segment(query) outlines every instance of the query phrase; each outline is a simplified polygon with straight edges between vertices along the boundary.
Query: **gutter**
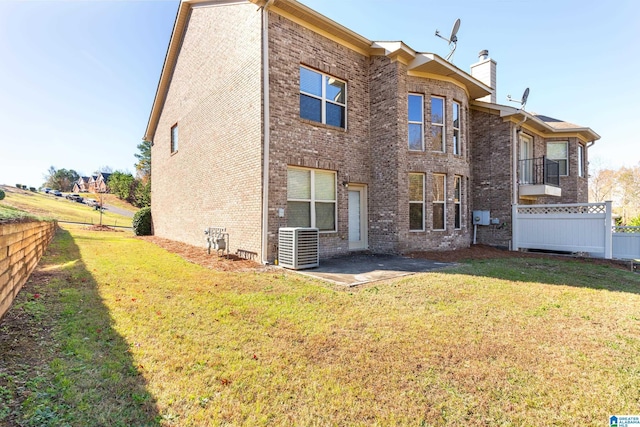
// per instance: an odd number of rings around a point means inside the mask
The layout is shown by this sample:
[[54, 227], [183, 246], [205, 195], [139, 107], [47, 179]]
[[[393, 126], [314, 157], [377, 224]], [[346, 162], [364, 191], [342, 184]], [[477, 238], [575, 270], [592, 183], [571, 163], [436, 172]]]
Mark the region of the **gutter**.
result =
[[269, 168], [270, 160], [269, 156], [270, 148], [270, 121], [269, 98], [269, 81], [268, 28], [268, 10], [274, 0], [267, 0], [266, 4], [261, 8], [262, 18], [262, 58], [263, 88], [263, 171], [262, 218], [262, 230], [261, 253], [262, 262], [265, 266], [269, 263], [268, 256], [269, 196]]

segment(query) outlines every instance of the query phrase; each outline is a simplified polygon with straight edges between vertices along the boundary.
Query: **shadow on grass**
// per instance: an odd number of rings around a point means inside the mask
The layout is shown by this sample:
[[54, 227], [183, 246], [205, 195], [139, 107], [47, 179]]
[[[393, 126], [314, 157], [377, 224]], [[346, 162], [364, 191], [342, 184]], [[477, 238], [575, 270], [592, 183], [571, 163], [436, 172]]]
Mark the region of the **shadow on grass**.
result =
[[160, 426], [160, 418], [155, 401], [146, 388], [146, 382], [129, 351], [129, 344], [115, 331], [110, 313], [101, 300], [95, 280], [85, 267], [78, 248], [69, 232], [59, 229], [55, 237], [37, 268], [0, 324], [0, 426]]
[[613, 262], [608, 260], [541, 257], [507, 257], [501, 258], [477, 260], [468, 260], [458, 268], [442, 270], [443, 274], [462, 274], [500, 279], [512, 281], [541, 283], [545, 284], [558, 285], [640, 294], [640, 274], [625, 270]]

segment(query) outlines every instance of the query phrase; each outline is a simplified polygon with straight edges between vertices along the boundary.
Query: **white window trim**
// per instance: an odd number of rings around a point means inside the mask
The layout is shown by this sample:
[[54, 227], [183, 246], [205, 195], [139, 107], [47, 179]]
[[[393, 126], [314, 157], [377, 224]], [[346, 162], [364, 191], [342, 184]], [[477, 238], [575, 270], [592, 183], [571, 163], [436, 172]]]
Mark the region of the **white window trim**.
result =
[[442, 118], [442, 123], [433, 123], [433, 104], [431, 104], [431, 127], [436, 126], [442, 128], [442, 133], [440, 149], [435, 149], [434, 150], [432, 146], [433, 151], [445, 153], [446, 151], [446, 98], [441, 96], [435, 96], [431, 96], [431, 101], [435, 98], [442, 100], [443, 109], [442, 113], [443, 117]]
[[[409, 93], [407, 97], [407, 104], [409, 107], [409, 97], [414, 96], [421, 98], [421, 120], [420, 122], [408, 120], [408, 124], [417, 124], [421, 126], [421, 150], [411, 149], [408, 142], [409, 150], [416, 152], [425, 150], [424, 131], [424, 95], [415, 93]], [[407, 136], [409, 137], [409, 131]]]
[[[570, 174], [569, 155], [569, 142], [567, 141], [547, 141], [547, 158], [550, 160], [558, 161], [559, 160], [564, 160], [566, 164], [566, 173], [564, 174], [560, 173], [559, 176], [569, 176]], [[566, 150], [565, 149], [566, 154], [566, 158], [553, 158], [549, 157], [548, 152], [548, 148], [549, 144], [565, 144]]]
[[[463, 206], [462, 199], [463, 193], [463, 189], [462, 187], [463, 183], [462, 176], [458, 175], [454, 175], [454, 208], [459, 208], [460, 214], [460, 226], [458, 227], [455, 226], [455, 210], [454, 213], [454, 230], [458, 230], [462, 229], [463, 219], [462, 221]], [[456, 194], [456, 182], [460, 183], [459, 184], [458, 188], [459, 190], [459, 194]], [[458, 197], [456, 200], [456, 195]], [[445, 182], [446, 184], [446, 179]]]
[[409, 173], [409, 176], [414, 175], [419, 175], [422, 180], [422, 201], [415, 201], [409, 200], [409, 205], [414, 204], [421, 204], [422, 208], [422, 223], [420, 229], [411, 229], [410, 220], [409, 223], [409, 232], [425, 232], [425, 226], [426, 220], [425, 216], [426, 212], [425, 205], [426, 205], [425, 196], [425, 187], [426, 181], [425, 177], [426, 177], [424, 173]]
[[585, 174], [585, 170], [584, 157], [585, 148], [582, 144], [578, 143], [578, 176], [583, 178]]
[[[177, 152], [179, 147], [179, 130], [177, 122], [176, 124], [175, 124], [171, 127], [170, 132], [170, 153], [172, 154]], [[174, 136], [174, 129], [175, 131], [175, 139]]]
[[[456, 130], [458, 135], [457, 141], [457, 145], [455, 142], [455, 138], [452, 140], [454, 141], [453, 148], [453, 154], [458, 156], [462, 155], [462, 142], [461, 138], [462, 120], [462, 112], [461, 105], [458, 101], [453, 101], [452, 105], [452, 122], [453, 136], [455, 136]], [[456, 105], [458, 108], [458, 127], [455, 127], [455, 120], [454, 122], [455, 114], [453, 114]]]
[[[301, 65], [300, 68], [304, 68], [310, 71], [322, 75], [322, 82], [321, 89], [322, 93], [321, 97], [307, 92], [304, 92], [300, 86], [300, 81], [299, 84], [299, 93], [317, 99], [321, 101], [321, 123], [325, 125], [347, 130], [347, 121], [348, 113], [347, 103], [348, 97], [347, 86], [348, 88], [347, 82], [343, 80], [311, 68]], [[345, 111], [344, 124], [344, 128], [326, 123], [326, 102], [336, 105], [344, 107]], [[344, 83], [344, 96], [345, 102], [343, 103], [328, 99], [326, 93], [325, 77], [327, 79], [331, 78]]]
[[[446, 174], [433, 173], [433, 179], [440, 176], [443, 177], [443, 200], [435, 200], [435, 194], [433, 194], [433, 202], [432, 200], [433, 205], [439, 204], [443, 205], [443, 228], [433, 228], [433, 230], [438, 231], [446, 231], [447, 227], [447, 206], [446, 202], [447, 194], [447, 183]], [[435, 210], [432, 208], [432, 216], [435, 214]], [[432, 227], [434, 222], [432, 217]]]
[[[337, 173], [333, 171], [318, 169], [300, 167], [288, 166], [287, 169], [294, 169], [310, 171], [310, 179], [311, 199], [291, 199], [287, 197], [287, 202], [291, 201], [294, 202], [310, 202], [310, 227], [316, 228], [316, 209], [315, 204], [316, 202], [325, 203], [334, 203], [334, 230], [319, 230], [319, 233], [336, 233], [338, 228], [337, 195]], [[315, 198], [315, 172], [319, 170], [323, 172], [331, 172], [334, 177], [334, 194], [335, 198], [334, 200], [318, 199]]]

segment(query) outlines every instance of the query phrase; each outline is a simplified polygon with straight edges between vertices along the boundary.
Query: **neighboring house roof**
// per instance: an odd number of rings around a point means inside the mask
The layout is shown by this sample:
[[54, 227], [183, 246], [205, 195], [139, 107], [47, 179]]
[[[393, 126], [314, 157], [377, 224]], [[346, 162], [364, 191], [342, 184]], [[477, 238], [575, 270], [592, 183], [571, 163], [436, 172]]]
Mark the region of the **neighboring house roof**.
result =
[[[466, 89], [472, 100], [491, 94], [490, 87], [433, 53], [419, 53], [400, 41], [390, 42], [374, 42], [341, 25], [295, 0], [246, 0], [260, 7], [268, 6], [270, 10], [284, 17], [366, 56], [383, 55], [407, 65], [409, 72], [429, 76], [433, 76], [454, 82]], [[182, 0], [178, 9], [176, 18], [148, 122], [143, 140], [152, 141], [155, 133], [185, 32], [191, 5], [224, 3], [229, 0]]]
[[490, 111], [497, 113], [506, 120], [510, 120], [518, 123], [522, 122], [527, 126], [532, 128], [547, 137], [564, 136], [574, 135], [586, 142], [596, 141], [600, 139], [600, 135], [588, 127], [585, 127], [546, 116], [528, 112], [509, 106], [478, 101], [472, 101], [470, 105], [472, 109]]

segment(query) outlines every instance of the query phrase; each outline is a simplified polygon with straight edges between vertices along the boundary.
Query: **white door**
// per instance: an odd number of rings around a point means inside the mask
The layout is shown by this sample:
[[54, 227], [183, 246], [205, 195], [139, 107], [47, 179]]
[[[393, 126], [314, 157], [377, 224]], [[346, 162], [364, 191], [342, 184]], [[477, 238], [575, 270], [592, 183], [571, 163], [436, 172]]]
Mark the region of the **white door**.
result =
[[533, 173], [534, 166], [533, 161], [533, 143], [531, 137], [521, 134], [520, 139], [520, 154], [519, 158], [520, 162], [520, 175], [519, 184], [534, 184]]
[[367, 222], [366, 211], [366, 187], [349, 184], [348, 197], [348, 224], [349, 246], [349, 250], [359, 250], [366, 249], [367, 245], [367, 230], [366, 226]]

